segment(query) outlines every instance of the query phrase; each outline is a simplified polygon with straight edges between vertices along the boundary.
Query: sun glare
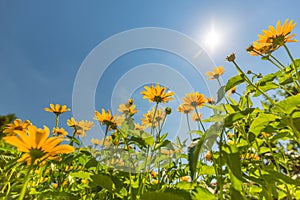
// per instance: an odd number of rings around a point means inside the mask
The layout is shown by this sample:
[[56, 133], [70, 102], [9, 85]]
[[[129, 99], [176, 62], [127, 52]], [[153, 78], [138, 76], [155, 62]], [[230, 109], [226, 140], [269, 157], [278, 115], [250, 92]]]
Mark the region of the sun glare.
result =
[[208, 32], [206, 32], [203, 38], [203, 41], [207, 49], [211, 51], [214, 51], [216, 47], [220, 45], [221, 40], [221, 36], [220, 31], [216, 30], [212, 24], [210, 31], [209, 29]]

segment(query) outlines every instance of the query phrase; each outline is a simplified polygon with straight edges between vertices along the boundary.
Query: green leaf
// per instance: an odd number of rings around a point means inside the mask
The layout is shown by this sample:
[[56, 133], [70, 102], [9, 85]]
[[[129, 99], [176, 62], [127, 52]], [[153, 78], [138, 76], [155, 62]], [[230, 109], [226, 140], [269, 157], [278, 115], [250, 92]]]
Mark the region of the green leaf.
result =
[[52, 191], [48, 191], [43, 193], [42, 192], [42, 196], [50, 198], [51, 196], [51, 199], [69, 200], [74, 200], [72, 199], [76, 200], [80, 198], [78, 197], [77, 197], [74, 195], [73, 194], [61, 191], [57, 191], [53, 192]]
[[259, 86], [260, 85], [264, 83], [266, 83], [272, 81], [282, 73], [279, 71], [275, 73], [271, 73], [263, 76], [263, 78], [262, 78], [257, 82]]
[[206, 175], [215, 175], [216, 173], [215, 172], [215, 168], [212, 166], [203, 165], [202, 167], [201, 165], [201, 169], [199, 173], [199, 174]]
[[296, 179], [296, 180], [293, 179], [281, 173], [277, 172], [273, 170], [265, 169], [265, 171], [269, 173], [273, 178], [273, 179], [275, 178], [281, 180], [283, 183], [290, 184], [298, 186], [300, 186], [300, 181]]
[[92, 167], [96, 167], [98, 165], [98, 161], [94, 158], [92, 158], [86, 163], [85, 168], [87, 168], [88, 169]]
[[296, 96], [292, 96], [288, 97], [285, 99], [275, 104], [274, 110], [276, 110], [278, 112], [283, 112], [287, 114], [291, 114], [298, 106], [298, 110], [299, 109], [298, 105], [300, 104], [300, 95], [294, 95]]
[[142, 138], [145, 142], [147, 145], [152, 146], [154, 143], [154, 139], [152, 135], [148, 133], [146, 133], [144, 132], [142, 136]]
[[228, 80], [226, 85], [225, 88], [225, 92], [229, 91], [229, 90], [235, 86], [236, 86], [244, 82], [245, 80], [242, 75], [237, 75], [233, 77]]
[[202, 120], [202, 122], [223, 122], [225, 117], [225, 115], [217, 114], [216, 115], [212, 115], [212, 116], [206, 119]]
[[272, 122], [273, 122], [280, 117], [277, 116], [272, 114], [260, 113], [253, 121], [250, 126], [250, 128], [249, 132], [251, 132], [255, 134], [256, 136], [261, 133], [262, 130], [268, 125]]
[[101, 174], [96, 174], [91, 177], [93, 181], [92, 182], [93, 185], [97, 186], [101, 186], [103, 188], [107, 189], [109, 191], [113, 191], [114, 185], [114, 184], [110, 176]]
[[217, 102], [216, 103], [220, 102], [224, 97], [225, 95], [225, 86], [221, 86], [218, 90], [217, 95], [218, 99], [217, 97]]
[[70, 176], [83, 179], [89, 179], [91, 175], [91, 173], [87, 172], [79, 171], [81, 172], [76, 172], [70, 173]]
[[238, 121], [238, 120], [242, 119], [247, 115], [252, 113], [255, 109], [256, 108], [248, 108], [245, 110], [241, 111], [230, 114], [225, 118], [224, 123], [225, 126], [228, 127], [232, 126], [234, 122]]
[[185, 200], [185, 198], [177, 195], [178, 194], [174, 194], [170, 192], [165, 192], [159, 191], [161, 192], [146, 192], [141, 196], [141, 200], [153, 200], [157, 199], [172, 200]]
[[215, 200], [217, 199], [215, 195], [212, 193], [206, 188], [201, 187], [197, 187], [194, 191], [193, 189], [192, 195], [192, 199], [195, 200], [203, 199], [208, 200]]
[[[278, 87], [278, 85], [276, 83], [272, 82], [268, 82], [266, 83], [262, 83], [259, 85], [258, 86], [261, 91], [265, 92], [273, 89], [277, 89]], [[252, 96], [256, 97], [260, 96], [262, 93], [258, 91], [256, 91], [256, 93]]]

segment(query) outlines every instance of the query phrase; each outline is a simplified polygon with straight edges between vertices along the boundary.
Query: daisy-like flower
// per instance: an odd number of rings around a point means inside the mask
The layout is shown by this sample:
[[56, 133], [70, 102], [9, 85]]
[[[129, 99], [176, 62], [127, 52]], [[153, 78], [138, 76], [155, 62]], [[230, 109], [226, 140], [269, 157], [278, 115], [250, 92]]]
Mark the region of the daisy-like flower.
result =
[[297, 42], [297, 40], [292, 38], [296, 35], [295, 34], [291, 34], [292, 31], [296, 25], [296, 23], [295, 23], [291, 20], [286, 19], [282, 25], [281, 24], [280, 20], [277, 21], [276, 27], [272, 26], [268, 26], [268, 30], [264, 30], [263, 29], [262, 34], [258, 34], [258, 40], [254, 42], [253, 41], [252, 47], [247, 49], [247, 50], [250, 54], [254, 56], [259, 55], [269, 54], [271, 53], [286, 43], [293, 42]]
[[146, 86], [144, 88], [146, 89], [140, 93], [145, 96], [142, 97], [149, 100], [149, 102], [164, 103], [165, 103], [169, 101], [175, 99], [172, 97], [174, 94], [174, 93], [170, 91], [167, 91], [165, 87], [162, 87], [158, 84], [155, 85], [157, 86], [151, 85], [150, 87]]
[[207, 98], [206, 101], [207, 99], [207, 103], [211, 104], [215, 104], [215, 102], [214, 98]]
[[112, 116], [110, 110], [104, 111], [106, 110], [102, 108], [102, 113], [101, 113], [97, 111], [95, 111], [95, 117], [94, 119], [99, 121], [102, 125], [106, 125], [111, 127], [112, 128], [116, 126], [115, 117], [116, 116]]
[[133, 100], [131, 99], [130, 98], [126, 104], [120, 104], [118, 110], [121, 113], [125, 115], [127, 115], [131, 116], [138, 112], [138, 110], [135, 110], [135, 106], [136, 107], [133, 103]]
[[202, 115], [200, 112], [198, 117], [197, 113], [194, 113], [192, 116], [192, 120], [195, 121], [200, 121], [202, 117]]
[[101, 140], [92, 138], [91, 140], [91, 144], [92, 143], [97, 146], [101, 145], [103, 142]]
[[217, 79], [223, 74], [224, 74], [225, 71], [223, 66], [218, 66], [220, 67], [214, 67], [212, 72], [210, 71], [206, 72], [206, 74], [209, 78], [208, 79], [210, 80]]
[[228, 92], [229, 97], [230, 95], [236, 93], [236, 86], [232, 87]]
[[[154, 108], [151, 109], [153, 110], [146, 112], [148, 113], [144, 114], [144, 118], [141, 119], [142, 123], [142, 125], [149, 127], [155, 127], [159, 126], [159, 125], [165, 117], [166, 114], [164, 110], [162, 109], [157, 109], [156, 112]], [[153, 117], [153, 115], [154, 116], [154, 120]], [[155, 114], [155, 117], [154, 115]]]
[[145, 126], [138, 123], [133, 124], [135, 125], [134, 130], [138, 130], [142, 131], [146, 129], [146, 127]]
[[77, 121], [72, 117], [72, 118], [67, 120], [67, 125], [73, 128], [75, 132], [75, 135], [79, 136], [83, 136], [82, 137], [86, 135], [86, 131], [90, 130], [93, 126], [94, 123], [90, 121], [85, 120]]
[[50, 108], [44, 108], [45, 111], [55, 113], [53, 114], [59, 115], [65, 112], [70, 111], [70, 109], [69, 107], [68, 109], [66, 105], [62, 105], [62, 106], [59, 104], [53, 105], [55, 104], [50, 104]]
[[199, 108], [203, 106], [207, 101], [207, 100], [203, 94], [199, 94], [199, 92], [192, 92], [194, 93], [190, 93], [186, 94], [186, 96], [182, 98], [184, 104], [186, 104], [194, 108], [199, 107]]
[[26, 130], [31, 124], [32, 123], [28, 120], [25, 120], [23, 123], [21, 119], [17, 119], [12, 123], [7, 124], [3, 131], [3, 133], [6, 133], [8, 135], [15, 135], [15, 131], [19, 131], [26, 132]]
[[66, 132], [64, 128], [53, 128], [53, 129], [52, 133], [55, 134], [57, 134], [59, 136], [64, 136], [68, 135], [68, 134], [67, 130]]
[[180, 112], [184, 114], [187, 114], [191, 113], [194, 109], [195, 108], [187, 104], [180, 104], [178, 108], [178, 112]]
[[64, 139], [61, 137], [48, 137], [50, 132], [48, 127], [44, 126], [44, 130], [31, 125], [29, 125], [25, 134], [23, 131], [16, 131], [16, 135], [12, 136], [7, 136], [3, 138], [5, 142], [14, 146], [17, 147], [18, 151], [26, 153], [17, 161], [20, 162], [27, 162], [27, 165], [36, 164], [40, 161], [55, 159], [59, 158], [57, 154], [65, 153], [69, 153], [74, 152], [75, 148], [69, 145], [59, 145]]
[[185, 177], [181, 177], [180, 180], [184, 182], [189, 182], [190, 181], [190, 177], [188, 176], [183, 176]]

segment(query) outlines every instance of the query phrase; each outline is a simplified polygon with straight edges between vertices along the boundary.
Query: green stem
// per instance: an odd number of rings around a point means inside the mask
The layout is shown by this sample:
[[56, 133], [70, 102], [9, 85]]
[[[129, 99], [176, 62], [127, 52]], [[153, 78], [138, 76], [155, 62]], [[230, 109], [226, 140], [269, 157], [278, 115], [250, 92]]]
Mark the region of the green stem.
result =
[[206, 132], [206, 130], [200, 118], [200, 116], [196, 107], [195, 106], [195, 111], [199, 120], [199, 122], [204, 132]]
[[257, 86], [251, 82], [249, 78], [247, 76], [241, 69], [235, 61], [232, 61], [236, 67], [237, 69], [243, 76], [248, 83], [249, 84], [258, 90], [273, 106], [275, 105], [275, 102]]
[[59, 114], [56, 114], [56, 119], [55, 128], [58, 128], [59, 116]]
[[109, 125], [106, 125], [105, 135], [104, 136], [103, 143], [101, 149], [101, 154], [103, 154], [104, 147], [107, 135], [109, 129]]
[[23, 200], [26, 192], [27, 185], [29, 181], [31, 173], [32, 167], [32, 165], [31, 165], [25, 178], [25, 180], [21, 190], [20, 195], [18, 199], [21, 200]]
[[283, 45], [289, 56], [293, 64], [292, 66], [293, 66], [296, 76], [296, 77], [298, 81], [298, 82], [296, 81], [295, 83], [297, 87], [298, 90], [300, 86], [299, 85], [300, 80], [298, 72], [296, 63], [291, 53], [286, 45], [285, 44]]
[[[191, 131], [190, 124], [189, 120], [188, 113], [186, 113], [186, 117], [189, 133]], [[191, 141], [193, 141], [193, 139], [191, 133], [189, 134], [190, 136]]]
[[218, 182], [220, 192], [219, 197], [219, 199], [223, 200], [223, 179], [222, 175], [223, 177], [222, 164], [222, 153], [223, 141], [223, 137], [224, 129], [223, 129], [220, 136], [219, 147], [219, 163], [218, 176], [219, 184]]
[[[280, 66], [279, 66], [275, 64], [278, 68], [282, 70], [283, 69], [286, 67], [277, 59], [272, 55], [270, 53], [270, 57], [276, 61]], [[269, 61], [272, 61], [270, 60], [272, 59], [268, 58]], [[274, 64], [273, 62], [275, 61], [271, 62]]]

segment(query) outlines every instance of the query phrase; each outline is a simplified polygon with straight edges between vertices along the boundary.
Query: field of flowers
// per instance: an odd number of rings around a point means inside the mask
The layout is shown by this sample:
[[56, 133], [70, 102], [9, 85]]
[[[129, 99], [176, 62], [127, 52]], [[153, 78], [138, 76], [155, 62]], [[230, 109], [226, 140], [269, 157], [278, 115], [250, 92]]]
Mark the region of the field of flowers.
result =
[[[109, 110], [95, 111], [94, 122], [71, 118], [66, 122], [60, 121], [58, 117], [71, 110], [66, 105], [52, 104], [43, 110], [51, 113], [56, 123], [55, 127], [36, 127], [32, 121], [17, 119], [2, 120], [0, 130], [0, 199], [7, 199], [143, 199], [170, 199], [174, 200], [219, 199], [300, 199], [300, 72], [300, 59], [295, 59], [286, 44], [297, 41], [292, 31], [296, 24], [290, 20], [286, 20], [282, 25], [279, 20], [275, 26], [270, 26], [259, 35], [257, 41], [247, 48], [248, 54], [262, 59], [261, 63], [270, 62], [274, 67], [273, 72], [265, 75], [243, 70], [242, 64], [238, 64], [234, 53], [225, 58], [237, 69], [237, 75], [230, 78], [224, 86], [219, 79], [225, 71], [223, 66], [214, 67], [211, 72], [207, 72], [209, 81], [217, 81], [220, 87], [215, 96], [218, 98], [207, 97], [197, 91], [186, 94], [177, 110], [167, 107], [168, 102], [173, 100], [174, 93], [165, 87], [158, 84], [146, 86], [140, 95], [153, 104], [153, 108], [146, 113], [139, 124], [134, 116], [138, 111], [132, 98], [119, 106], [118, 113], [114, 114]], [[168, 134], [162, 131], [168, 116], [177, 111], [186, 116], [187, 135], [192, 143], [178, 139], [174, 142], [167, 139]], [[82, 140], [91, 128], [97, 125], [102, 126], [105, 132], [104, 138], [93, 138], [90, 146], [84, 146]], [[284, 66], [273, 52], [284, 54], [290, 61], [290, 65]], [[208, 118], [202, 119], [201, 107], [211, 108], [214, 114]], [[68, 132], [61, 126], [66, 123], [74, 132]], [[198, 130], [191, 130], [190, 122], [197, 123]]]

